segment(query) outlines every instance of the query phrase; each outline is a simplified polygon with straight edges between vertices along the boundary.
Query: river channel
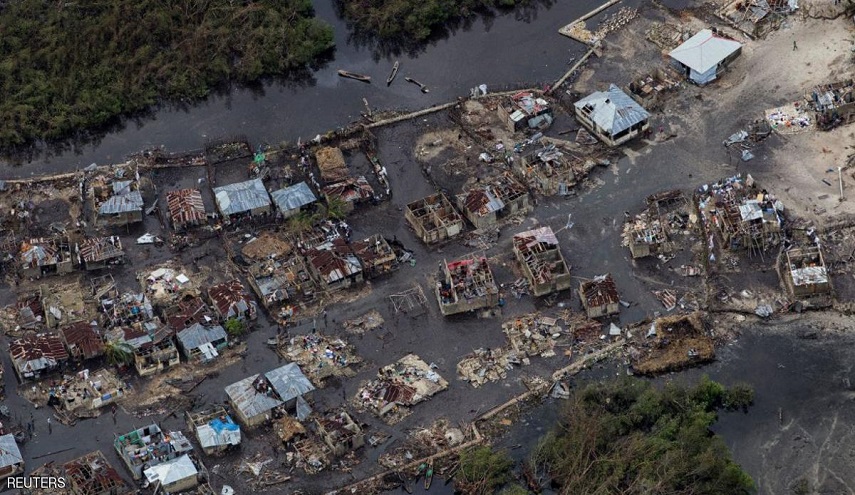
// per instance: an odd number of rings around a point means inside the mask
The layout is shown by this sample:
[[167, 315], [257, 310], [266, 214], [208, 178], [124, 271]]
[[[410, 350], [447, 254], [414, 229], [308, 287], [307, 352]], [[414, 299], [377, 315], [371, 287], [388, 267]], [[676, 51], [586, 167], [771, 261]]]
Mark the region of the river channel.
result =
[[[554, 81], [567, 69], [569, 60], [584, 53], [584, 45], [557, 34], [558, 29], [602, 3], [598, 0], [547, 0], [533, 8], [476, 17], [470, 23], [444, 34], [415, 50], [382, 56], [375, 46], [358, 41], [335, 11], [334, 0], [315, 0], [316, 15], [334, 27], [336, 46], [333, 59], [313, 73], [309, 80], [301, 83], [271, 80], [252, 88], [236, 86], [190, 106], [164, 105], [147, 115], [128, 120], [121, 126], [88, 143], [55, 147], [17, 168], [1, 161], [0, 176], [8, 178], [68, 171], [94, 163], [102, 164], [119, 162], [129, 153], [148, 147], [161, 146], [177, 151], [201, 147], [207, 139], [245, 134], [251, 142], [277, 144], [284, 140], [294, 142], [299, 137], [306, 139], [356, 120], [364, 110], [363, 97], [375, 109], [418, 109], [470, 94], [468, 89], [483, 83], [489, 86]], [[372, 76], [372, 85], [340, 78], [336, 72], [340, 68]], [[389, 88], [384, 83], [395, 60], [400, 61], [400, 74]], [[407, 75], [429, 86], [430, 92], [423, 95], [416, 86], [403, 81]]]

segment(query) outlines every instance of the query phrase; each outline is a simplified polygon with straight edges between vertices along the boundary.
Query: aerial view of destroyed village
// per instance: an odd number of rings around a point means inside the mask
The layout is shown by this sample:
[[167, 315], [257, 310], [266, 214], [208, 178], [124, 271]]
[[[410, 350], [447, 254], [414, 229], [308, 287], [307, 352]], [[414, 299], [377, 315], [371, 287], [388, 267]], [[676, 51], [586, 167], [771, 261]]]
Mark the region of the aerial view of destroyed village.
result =
[[855, 495], [855, 11], [855, 0], [127, 0], [66, 2], [0, 0], [0, 441], [0, 492], [31, 495], [211, 494], [714, 495]]

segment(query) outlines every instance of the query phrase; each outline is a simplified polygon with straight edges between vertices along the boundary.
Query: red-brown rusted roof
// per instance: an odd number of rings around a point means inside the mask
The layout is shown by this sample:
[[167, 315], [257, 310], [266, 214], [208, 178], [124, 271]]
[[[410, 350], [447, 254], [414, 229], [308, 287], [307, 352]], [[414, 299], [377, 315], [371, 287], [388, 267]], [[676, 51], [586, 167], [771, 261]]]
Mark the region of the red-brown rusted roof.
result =
[[170, 218], [174, 226], [178, 227], [190, 224], [200, 223], [205, 220], [206, 214], [201, 192], [196, 189], [182, 189], [168, 192], [167, 195], [167, 202]]
[[96, 328], [89, 323], [82, 321], [71, 324], [60, 331], [72, 355], [77, 358], [90, 359], [102, 355], [104, 350], [104, 343]]

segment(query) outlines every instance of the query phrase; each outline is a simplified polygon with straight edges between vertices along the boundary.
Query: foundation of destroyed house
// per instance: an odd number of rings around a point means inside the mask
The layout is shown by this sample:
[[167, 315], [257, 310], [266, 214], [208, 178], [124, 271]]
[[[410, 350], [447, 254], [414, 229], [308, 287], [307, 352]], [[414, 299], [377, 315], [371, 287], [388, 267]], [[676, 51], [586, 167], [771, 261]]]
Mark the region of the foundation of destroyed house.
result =
[[532, 207], [529, 203], [529, 196], [524, 186], [507, 173], [485, 181], [479, 180], [462, 193], [457, 196], [457, 206], [476, 229], [484, 229], [496, 225], [498, 220], [516, 214], [523, 214], [531, 211]]
[[499, 291], [486, 258], [474, 256], [450, 262], [441, 262], [441, 268], [436, 286], [436, 295], [442, 314], [446, 316], [497, 306], [499, 299]]
[[357, 450], [365, 445], [365, 436], [361, 427], [345, 410], [328, 413], [314, 420], [319, 435], [330, 450], [334, 456], [342, 456], [347, 453]]
[[444, 241], [460, 234], [463, 229], [463, 219], [444, 194], [432, 195], [407, 205], [405, 212], [405, 217], [409, 224], [414, 230], [417, 237], [427, 244], [432, 244]]
[[784, 204], [772, 194], [756, 185], [750, 174], [744, 177], [737, 175], [709, 185], [705, 184], [698, 191], [698, 209], [709, 232], [720, 240], [722, 249], [735, 250], [745, 249], [751, 252], [762, 252], [779, 244], [781, 239], [784, 216]]
[[542, 227], [537, 229], [516, 234], [513, 239], [513, 247], [515, 255], [530, 286], [532, 294], [537, 297], [568, 289], [572, 286], [573, 282], [569, 268], [561, 252], [557, 238], [550, 227]]
[[821, 308], [831, 306], [833, 302], [833, 289], [820, 244], [810, 246], [796, 247], [784, 251], [780, 258], [779, 275], [790, 297], [801, 308]]

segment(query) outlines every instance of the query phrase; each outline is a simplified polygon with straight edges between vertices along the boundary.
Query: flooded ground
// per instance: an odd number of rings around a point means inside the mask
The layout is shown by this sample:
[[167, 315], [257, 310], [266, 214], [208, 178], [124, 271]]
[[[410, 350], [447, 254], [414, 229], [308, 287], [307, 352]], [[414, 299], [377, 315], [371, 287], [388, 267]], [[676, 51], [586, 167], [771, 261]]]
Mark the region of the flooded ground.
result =
[[[734, 458], [755, 480], [761, 495], [792, 493], [795, 485], [804, 479], [810, 488], [808, 493], [853, 494], [855, 465], [852, 453], [855, 390], [850, 383], [855, 378], [852, 363], [855, 358], [855, 337], [835, 331], [823, 331], [824, 322], [809, 315], [798, 321], [753, 325], [735, 342], [719, 350], [718, 360], [705, 367], [656, 379], [660, 384], [670, 380], [691, 384], [704, 374], [725, 385], [748, 383], [755, 389], [755, 402], [747, 414], [740, 412], [722, 413], [714, 430], [726, 440]], [[498, 446], [509, 449], [523, 445], [510, 453], [518, 460], [525, 459], [534, 439], [545, 433], [559, 415], [562, 402], [548, 398], [542, 405], [525, 415]], [[600, 365], [575, 377], [574, 384], [578, 386], [589, 380], [611, 379], [624, 371], [622, 366]]]
[[[562, 76], [570, 59], [584, 54], [584, 46], [557, 34], [557, 29], [601, 4], [596, 0], [549, 2], [535, 2], [536, 6], [512, 12], [500, 12], [488, 17], [475, 16], [470, 22], [407, 53], [380, 55], [381, 50], [355, 37], [335, 11], [334, 0], [315, 0], [316, 15], [334, 27], [336, 47], [334, 58], [304, 81], [269, 81], [252, 88], [235, 87], [193, 105], [166, 105], [145, 116], [130, 120], [120, 128], [111, 130], [94, 141], [67, 149], [56, 147], [51, 156], [40, 156], [18, 168], [2, 167], [0, 173], [4, 178], [73, 170], [95, 162], [100, 164], [120, 162], [128, 153], [144, 148], [161, 145], [172, 151], [200, 148], [206, 140], [224, 136], [245, 135], [254, 143], [278, 144], [284, 140], [294, 143], [300, 136], [307, 139], [360, 118], [364, 98], [376, 109], [418, 109], [470, 94], [468, 89], [483, 83], [492, 88], [520, 83], [550, 83]], [[338, 77], [338, 68], [373, 76], [374, 81], [371, 85]], [[395, 60], [401, 63], [399, 75], [389, 88], [384, 82]], [[407, 75], [428, 85], [431, 93], [425, 94], [403, 80]]]

